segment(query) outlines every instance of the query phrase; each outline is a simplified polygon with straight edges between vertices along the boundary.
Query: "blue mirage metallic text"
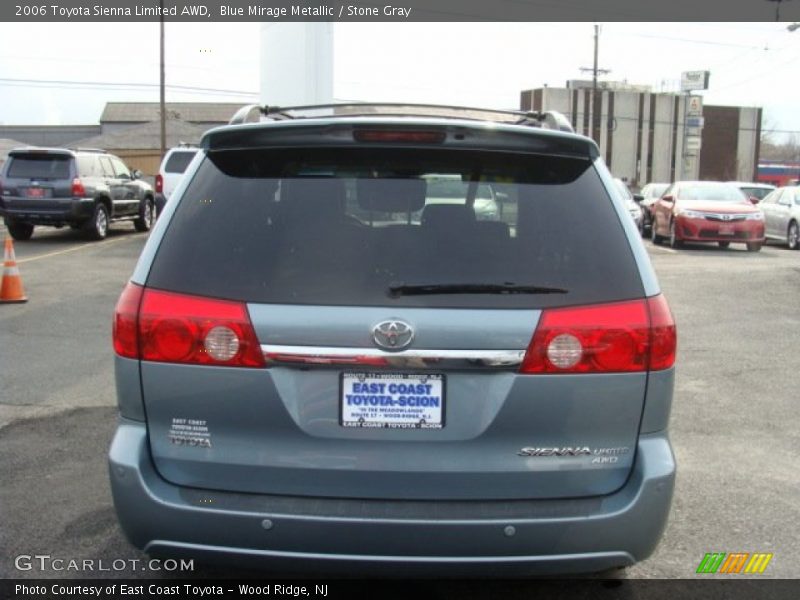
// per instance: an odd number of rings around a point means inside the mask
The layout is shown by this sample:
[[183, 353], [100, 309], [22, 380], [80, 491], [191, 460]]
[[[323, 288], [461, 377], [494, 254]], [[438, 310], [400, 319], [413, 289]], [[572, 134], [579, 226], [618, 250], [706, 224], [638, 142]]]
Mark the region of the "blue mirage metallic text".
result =
[[362, 17], [402, 17], [409, 18], [412, 9], [388, 5], [367, 7], [341, 4], [334, 7], [333, 5], [303, 6], [293, 5], [289, 7], [258, 5], [249, 5], [245, 7], [221, 5], [219, 9], [219, 17], [266, 17], [275, 18], [298, 17], [335, 17], [339, 18]]

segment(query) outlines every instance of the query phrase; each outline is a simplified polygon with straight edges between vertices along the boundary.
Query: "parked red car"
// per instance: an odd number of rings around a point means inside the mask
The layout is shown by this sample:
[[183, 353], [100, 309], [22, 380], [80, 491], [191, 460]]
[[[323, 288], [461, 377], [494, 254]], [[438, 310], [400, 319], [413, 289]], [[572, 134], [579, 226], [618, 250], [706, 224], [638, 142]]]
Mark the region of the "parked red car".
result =
[[683, 181], [673, 183], [652, 206], [653, 224], [651, 235], [653, 243], [659, 244], [668, 239], [671, 247], [676, 248], [687, 242], [715, 242], [725, 249], [732, 242], [745, 243], [749, 252], [760, 251], [765, 239], [764, 214], [733, 184], [705, 181]]

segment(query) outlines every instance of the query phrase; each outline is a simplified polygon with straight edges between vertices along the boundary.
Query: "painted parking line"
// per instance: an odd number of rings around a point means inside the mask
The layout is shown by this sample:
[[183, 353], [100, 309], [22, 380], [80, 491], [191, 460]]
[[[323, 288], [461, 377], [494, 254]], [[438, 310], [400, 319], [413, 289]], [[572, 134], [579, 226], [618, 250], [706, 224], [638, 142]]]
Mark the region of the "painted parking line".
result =
[[109, 245], [127, 240], [136, 239], [143, 234], [132, 234], [134, 235], [116, 238], [99, 242], [90, 242], [62, 250], [42, 254], [16, 260], [17, 264], [22, 264], [42, 259], [61, 255], [77, 251], [86, 248], [96, 248], [100, 246]]
[[676, 250], [668, 247], [656, 246], [648, 246], [647, 249], [650, 252], [663, 252], [676, 254], [679, 252]]

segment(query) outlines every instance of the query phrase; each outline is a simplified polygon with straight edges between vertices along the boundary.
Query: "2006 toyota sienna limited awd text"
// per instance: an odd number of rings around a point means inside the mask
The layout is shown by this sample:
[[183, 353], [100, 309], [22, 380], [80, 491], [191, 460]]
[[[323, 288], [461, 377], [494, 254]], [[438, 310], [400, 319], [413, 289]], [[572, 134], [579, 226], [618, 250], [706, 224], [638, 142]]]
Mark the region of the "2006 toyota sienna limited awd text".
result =
[[[192, 557], [362, 572], [388, 567], [417, 572], [487, 574], [595, 571], [633, 564], [652, 554], [668, 519], [676, 466], [666, 430], [673, 391], [676, 339], [674, 322], [637, 231], [592, 140], [572, 133], [562, 115], [400, 107], [348, 107], [263, 110], [257, 122], [238, 114], [234, 124], [206, 132], [199, 153], [155, 227], [116, 308], [114, 326], [115, 369], [121, 419], [110, 450], [110, 477], [117, 514], [129, 541], [149, 554]], [[480, 184], [490, 182], [497, 196], [497, 218], [475, 219], [474, 198]], [[439, 179], [461, 186], [462, 202], [429, 202], [428, 190]]]

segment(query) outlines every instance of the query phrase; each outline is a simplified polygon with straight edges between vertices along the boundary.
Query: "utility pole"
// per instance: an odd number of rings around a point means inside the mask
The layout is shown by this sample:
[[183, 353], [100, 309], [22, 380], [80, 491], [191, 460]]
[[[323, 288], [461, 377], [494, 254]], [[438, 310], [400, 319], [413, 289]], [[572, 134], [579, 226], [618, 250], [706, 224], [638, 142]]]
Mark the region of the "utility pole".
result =
[[598, 94], [598, 74], [607, 74], [611, 72], [610, 69], [603, 69], [598, 67], [599, 43], [600, 25], [594, 24], [594, 42], [593, 65], [592, 69], [586, 68], [579, 68], [583, 72], [592, 71], [592, 137], [599, 145], [600, 139], [600, 133], [599, 129], [600, 115], [602, 108], [601, 98]]
[[594, 42], [593, 65], [593, 93], [596, 93], [597, 89], [598, 60], [599, 38], [599, 25], [595, 24], [594, 27]]
[[165, 93], [165, 36], [164, 25], [163, 0], [160, 0], [159, 4], [160, 6], [160, 158], [159, 163], [166, 154], [166, 116]]
[[776, 12], [775, 21], [779, 21], [780, 19], [780, 7], [782, 3], [785, 0], [768, 0], [766, 1], [775, 2], [776, 4]]

